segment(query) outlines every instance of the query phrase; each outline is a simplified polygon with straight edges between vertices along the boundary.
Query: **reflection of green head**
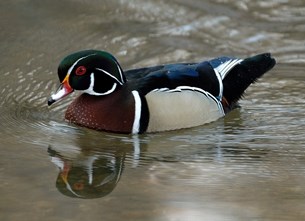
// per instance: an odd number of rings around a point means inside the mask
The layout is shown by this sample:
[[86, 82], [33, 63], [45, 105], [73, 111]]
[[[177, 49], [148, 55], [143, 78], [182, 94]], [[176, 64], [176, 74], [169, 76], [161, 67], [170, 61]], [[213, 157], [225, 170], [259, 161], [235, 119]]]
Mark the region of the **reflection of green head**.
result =
[[112, 192], [120, 178], [122, 172], [123, 164], [123, 159], [118, 157], [117, 158], [113, 157], [99, 156], [93, 160], [92, 164], [86, 166], [79, 164], [73, 165], [73, 161], [69, 169], [65, 172], [61, 171], [58, 176], [56, 182], [56, 186], [59, 191], [66, 196], [86, 199], [90, 199], [103, 197]]

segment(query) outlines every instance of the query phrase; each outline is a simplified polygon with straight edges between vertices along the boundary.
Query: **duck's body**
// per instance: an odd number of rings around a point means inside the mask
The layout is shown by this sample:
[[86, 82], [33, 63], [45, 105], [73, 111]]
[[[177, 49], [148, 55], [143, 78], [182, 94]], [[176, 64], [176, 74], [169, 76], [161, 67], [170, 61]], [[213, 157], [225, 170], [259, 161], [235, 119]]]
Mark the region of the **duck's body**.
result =
[[105, 52], [90, 50], [73, 54], [64, 59], [59, 68], [59, 77], [62, 82], [62, 86], [58, 92], [51, 97], [50, 104], [76, 89], [81, 90], [85, 92], [73, 101], [68, 108], [65, 117], [69, 121], [78, 125], [94, 129], [122, 133], [133, 133], [154, 132], [193, 127], [214, 121], [222, 117], [232, 109], [247, 87], [275, 65], [275, 60], [268, 54], [258, 55], [244, 60], [233, 58], [223, 57], [199, 63], [181, 64], [174, 64], [131, 70], [123, 72], [114, 57]]

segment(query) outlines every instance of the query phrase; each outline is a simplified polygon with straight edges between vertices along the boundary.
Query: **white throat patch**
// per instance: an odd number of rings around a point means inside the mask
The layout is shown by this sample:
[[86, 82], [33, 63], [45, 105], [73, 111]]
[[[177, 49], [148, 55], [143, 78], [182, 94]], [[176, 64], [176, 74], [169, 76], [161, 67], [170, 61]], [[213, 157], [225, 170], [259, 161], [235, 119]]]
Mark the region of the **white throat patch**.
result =
[[117, 83], [114, 83], [111, 89], [103, 93], [99, 93], [95, 92], [93, 86], [94, 88], [94, 81], [95, 83], [94, 75], [95, 74], [91, 73], [90, 78], [90, 85], [88, 89], [82, 91], [85, 93], [89, 93], [87, 94], [98, 96], [107, 95], [113, 92], [116, 88], [117, 87]]

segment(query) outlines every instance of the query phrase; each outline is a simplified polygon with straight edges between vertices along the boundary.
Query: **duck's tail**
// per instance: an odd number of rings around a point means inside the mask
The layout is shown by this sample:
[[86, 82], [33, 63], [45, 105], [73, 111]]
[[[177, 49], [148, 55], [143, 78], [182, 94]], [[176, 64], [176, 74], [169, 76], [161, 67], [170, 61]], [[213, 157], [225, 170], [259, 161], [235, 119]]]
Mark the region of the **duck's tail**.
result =
[[272, 58], [270, 53], [265, 53], [250, 57], [243, 60], [241, 59], [229, 58], [225, 57], [216, 59], [212, 63], [212, 64], [218, 72], [223, 80], [223, 98], [228, 106], [234, 105], [243, 95], [248, 86], [253, 83], [265, 73], [274, 67], [276, 62], [274, 58]]

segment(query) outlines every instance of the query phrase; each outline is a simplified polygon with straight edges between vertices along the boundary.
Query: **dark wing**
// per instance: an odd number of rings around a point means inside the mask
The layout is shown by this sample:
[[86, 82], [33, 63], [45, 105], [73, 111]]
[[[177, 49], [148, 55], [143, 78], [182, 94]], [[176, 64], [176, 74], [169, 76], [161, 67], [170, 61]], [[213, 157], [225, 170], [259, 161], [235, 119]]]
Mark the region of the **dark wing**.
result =
[[[166, 70], [167, 66], [169, 66], [174, 65], [172, 64], [168, 65], [161, 65], [149, 67], [142, 68], [136, 69], [132, 69], [125, 71], [124, 70], [125, 77], [126, 75], [127, 80], [134, 80], [145, 77], [147, 75], [161, 70], [165, 68]], [[187, 65], [189, 64], [182, 63], [180, 64], [177, 65]]]
[[127, 79], [131, 81], [134, 81], [133, 84], [135, 88], [140, 94], [144, 95], [155, 89], [163, 89], [165, 88], [170, 90], [182, 86], [193, 88], [198, 88], [206, 91], [216, 97], [220, 95], [220, 91], [221, 89], [219, 80], [221, 80], [216, 74], [213, 67], [210, 62], [206, 61], [201, 63], [177, 64], [172, 64], [160, 66], [132, 70], [125, 72]]

